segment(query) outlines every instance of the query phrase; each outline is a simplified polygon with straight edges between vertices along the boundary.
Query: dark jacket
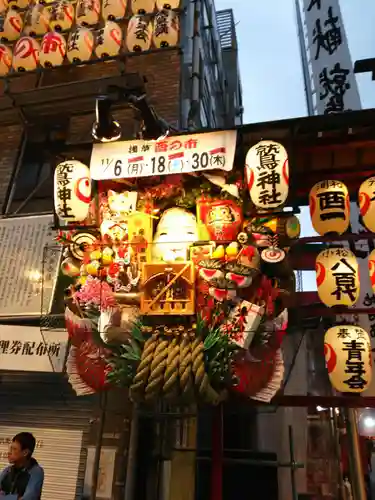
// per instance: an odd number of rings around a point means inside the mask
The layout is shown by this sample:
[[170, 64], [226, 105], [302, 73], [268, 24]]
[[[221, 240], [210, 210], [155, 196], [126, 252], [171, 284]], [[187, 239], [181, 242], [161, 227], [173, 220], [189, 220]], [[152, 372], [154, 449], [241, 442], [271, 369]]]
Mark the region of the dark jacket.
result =
[[44, 472], [35, 459], [32, 458], [28, 467], [20, 469], [13, 466], [6, 467], [0, 474], [0, 491], [6, 494], [0, 497], [1, 500], [16, 500], [21, 497], [25, 500], [40, 500], [44, 478]]

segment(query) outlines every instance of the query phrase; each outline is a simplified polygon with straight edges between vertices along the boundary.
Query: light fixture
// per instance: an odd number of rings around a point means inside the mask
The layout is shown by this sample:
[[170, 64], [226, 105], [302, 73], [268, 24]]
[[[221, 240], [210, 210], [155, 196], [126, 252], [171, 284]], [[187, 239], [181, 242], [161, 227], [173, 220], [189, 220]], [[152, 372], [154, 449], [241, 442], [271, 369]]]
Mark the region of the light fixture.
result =
[[163, 119], [159, 117], [152, 106], [147, 101], [145, 92], [144, 94], [138, 95], [130, 94], [127, 99], [130, 106], [138, 112], [139, 112], [141, 120], [141, 127], [140, 132], [143, 139], [154, 140], [167, 137], [169, 134], [170, 127]]
[[113, 119], [111, 112], [112, 101], [106, 96], [99, 96], [96, 101], [96, 120], [93, 125], [92, 130], [92, 134], [93, 138], [99, 141], [104, 143], [109, 142], [113, 142], [121, 138], [121, 127], [119, 123]]

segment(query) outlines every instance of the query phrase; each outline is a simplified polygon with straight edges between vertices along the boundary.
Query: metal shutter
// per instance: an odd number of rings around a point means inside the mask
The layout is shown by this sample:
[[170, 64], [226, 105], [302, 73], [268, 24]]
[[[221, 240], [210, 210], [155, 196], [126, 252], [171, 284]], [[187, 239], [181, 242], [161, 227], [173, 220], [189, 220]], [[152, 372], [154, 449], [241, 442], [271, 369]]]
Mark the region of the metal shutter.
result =
[[[62, 375], [50, 374], [12, 373], [0, 372], [0, 449], [3, 453], [7, 448], [6, 440], [21, 431], [29, 431], [33, 433], [38, 441], [35, 456], [45, 470], [45, 482], [43, 490], [42, 500], [73, 500], [82, 498], [87, 453], [86, 449], [90, 424], [90, 420], [93, 416], [95, 397], [78, 397], [74, 394], [69, 385]], [[8, 461], [0, 456], [0, 464], [2, 468]]]

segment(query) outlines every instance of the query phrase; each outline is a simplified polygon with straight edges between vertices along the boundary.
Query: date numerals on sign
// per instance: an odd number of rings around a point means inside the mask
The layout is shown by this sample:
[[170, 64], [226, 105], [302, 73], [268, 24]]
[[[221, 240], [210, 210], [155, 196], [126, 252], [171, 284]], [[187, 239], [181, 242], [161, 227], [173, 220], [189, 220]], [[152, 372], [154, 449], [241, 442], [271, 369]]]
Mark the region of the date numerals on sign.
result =
[[195, 152], [192, 156], [192, 169], [196, 170], [200, 169], [204, 169], [208, 167], [209, 163], [209, 156], [207, 152], [204, 152], [200, 154]]

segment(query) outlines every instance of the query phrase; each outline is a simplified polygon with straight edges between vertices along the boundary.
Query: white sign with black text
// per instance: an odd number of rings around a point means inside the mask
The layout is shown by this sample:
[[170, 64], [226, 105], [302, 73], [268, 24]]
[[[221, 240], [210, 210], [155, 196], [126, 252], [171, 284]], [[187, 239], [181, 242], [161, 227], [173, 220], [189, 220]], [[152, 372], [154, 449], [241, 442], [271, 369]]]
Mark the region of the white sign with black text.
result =
[[237, 135], [237, 131], [222, 131], [197, 134], [193, 134], [169, 137], [153, 141], [136, 140], [132, 141], [122, 141], [105, 144], [94, 144], [90, 163], [91, 177], [95, 180], [106, 180], [120, 178], [128, 178], [145, 177], [174, 174], [199, 173], [217, 169], [228, 171], [232, 170], [234, 161]]
[[304, 14], [307, 33], [307, 42], [316, 96], [316, 114], [333, 114], [345, 111], [361, 109], [361, 103], [357, 84], [354, 73], [342, 17], [338, 0], [303, 0]]
[[60, 373], [64, 371], [64, 368], [68, 345], [68, 334], [64, 331], [58, 331], [42, 333], [39, 327], [33, 327], [14, 325], [0, 325], [0, 370], [40, 372], [55, 372]]

